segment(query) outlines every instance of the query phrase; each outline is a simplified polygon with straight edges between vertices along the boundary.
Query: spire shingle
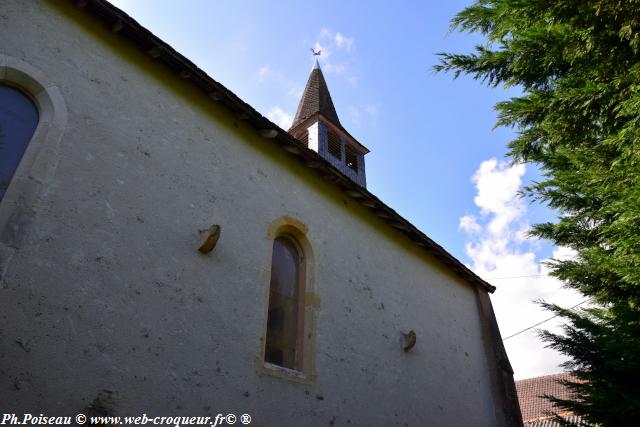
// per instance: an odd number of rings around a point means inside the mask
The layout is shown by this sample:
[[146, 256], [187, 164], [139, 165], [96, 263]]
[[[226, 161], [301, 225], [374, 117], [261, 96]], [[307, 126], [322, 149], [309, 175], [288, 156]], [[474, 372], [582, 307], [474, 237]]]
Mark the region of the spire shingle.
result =
[[324, 77], [317, 60], [308, 79], [306, 86], [299, 104], [292, 124], [291, 129], [295, 128], [306, 119], [316, 113], [320, 113], [328, 120], [340, 128], [342, 128], [334, 106]]

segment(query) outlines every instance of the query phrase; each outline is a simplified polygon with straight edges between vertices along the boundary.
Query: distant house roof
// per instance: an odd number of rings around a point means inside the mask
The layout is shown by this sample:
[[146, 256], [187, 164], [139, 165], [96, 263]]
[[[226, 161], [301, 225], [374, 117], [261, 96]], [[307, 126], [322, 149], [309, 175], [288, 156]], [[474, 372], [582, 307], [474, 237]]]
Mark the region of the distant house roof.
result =
[[[220, 83], [215, 80], [189, 60], [121, 10], [105, 0], [70, 0], [78, 9], [85, 10], [101, 21], [111, 32], [131, 41], [143, 52], [172, 71], [177, 78], [190, 82], [214, 102], [222, 104], [238, 119], [250, 125], [269, 143], [276, 145], [292, 155], [295, 159], [308, 168], [314, 171], [325, 181], [337, 187], [341, 192], [372, 211], [377, 216], [429, 253], [453, 272], [471, 285], [480, 287], [488, 292], [495, 292], [495, 287], [478, 276], [465, 265], [374, 195], [345, 175], [319, 154], [303, 145], [297, 138], [280, 128]], [[335, 114], [332, 101], [331, 106]]]
[[[561, 427], [560, 423], [552, 417], [546, 417], [540, 419], [529, 422], [524, 422], [524, 427]], [[580, 425], [582, 417], [573, 415], [568, 416], [561, 416], [567, 422]]]
[[575, 415], [571, 412], [559, 408], [550, 401], [542, 396], [547, 395], [553, 396], [562, 399], [571, 399], [573, 396], [570, 390], [558, 382], [564, 380], [573, 381], [577, 381], [576, 377], [569, 372], [560, 373], [520, 380], [515, 382], [522, 416], [525, 427], [556, 427], [561, 425], [549, 413], [556, 413], [566, 420], [572, 422], [576, 423], [580, 421], [580, 417]]

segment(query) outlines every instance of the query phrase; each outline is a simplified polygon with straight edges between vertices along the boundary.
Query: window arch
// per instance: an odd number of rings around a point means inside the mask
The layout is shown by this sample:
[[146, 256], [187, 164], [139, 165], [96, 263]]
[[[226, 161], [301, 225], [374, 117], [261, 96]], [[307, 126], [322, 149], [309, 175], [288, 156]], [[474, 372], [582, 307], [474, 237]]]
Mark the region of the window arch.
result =
[[[25, 215], [31, 215], [30, 211], [20, 207], [31, 206], [36, 204], [54, 175], [59, 159], [58, 152], [67, 126], [67, 110], [62, 92], [54, 81], [49, 78], [47, 74], [32, 65], [12, 56], [0, 52], [0, 84], [12, 88], [18, 88], [22, 94], [28, 94], [28, 98], [37, 108], [38, 118], [36, 128], [26, 146], [17, 166], [10, 176], [8, 188], [3, 189], [4, 194], [0, 203], [0, 233], [3, 244], [9, 247], [20, 246], [23, 233], [19, 232], [25, 220]], [[5, 157], [5, 151], [0, 151], [0, 158]], [[9, 141], [5, 135], [5, 145]]]
[[11, 180], [36, 129], [39, 119], [39, 113], [34, 103], [25, 94], [11, 86], [0, 83], [0, 202], [2, 200]]
[[304, 254], [300, 245], [294, 237], [287, 234], [276, 236], [273, 242], [267, 323], [267, 328], [265, 348], [265, 362], [297, 371], [303, 371], [304, 366], [303, 357], [305, 274], [305, 265]]

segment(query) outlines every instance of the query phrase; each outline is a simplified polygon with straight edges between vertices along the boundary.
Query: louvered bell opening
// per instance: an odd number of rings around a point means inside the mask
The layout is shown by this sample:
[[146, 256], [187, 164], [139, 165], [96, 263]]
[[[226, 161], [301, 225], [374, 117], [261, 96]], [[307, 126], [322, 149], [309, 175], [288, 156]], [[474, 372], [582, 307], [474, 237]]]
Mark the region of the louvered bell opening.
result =
[[329, 153], [339, 160], [343, 159], [342, 158], [341, 142], [337, 134], [330, 131], [328, 134], [328, 149]]
[[348, 167], [356, 172], [358, 172], [357, 152], [354, 147], [350, 145], [346, 145], [345, 150], [346, 163], [347, 167]]
[[301, 143], [305, 146], [308, 147], [309, 141], [309, 135], [308, 131], [305, 131], [303, 135], [299, 138]]

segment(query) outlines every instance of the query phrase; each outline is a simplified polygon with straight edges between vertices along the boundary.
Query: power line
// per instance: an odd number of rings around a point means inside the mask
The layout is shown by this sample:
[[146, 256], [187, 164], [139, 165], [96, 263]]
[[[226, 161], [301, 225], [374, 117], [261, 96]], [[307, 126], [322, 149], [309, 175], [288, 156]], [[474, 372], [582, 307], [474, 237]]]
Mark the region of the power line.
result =
[[[516, 336], [533, 328], [553, 319], [559, 316], [559, 314], [557, 314], [547, 319], [537, 323], [522, 330], [503, 339], [504, 342], [508, 339]], [[568, 310], [572, 310], [581, 305], [591, 300], [593, 298], [589, 298], [569, 308]]]

